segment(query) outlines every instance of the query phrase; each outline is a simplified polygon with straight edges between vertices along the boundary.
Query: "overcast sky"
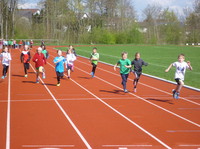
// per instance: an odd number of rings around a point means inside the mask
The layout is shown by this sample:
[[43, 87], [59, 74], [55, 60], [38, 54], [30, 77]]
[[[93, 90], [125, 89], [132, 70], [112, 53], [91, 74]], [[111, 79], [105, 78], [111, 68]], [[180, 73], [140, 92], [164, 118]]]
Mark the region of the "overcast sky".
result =
[[[138, 17], [140, 20], [143, 17], [142, 12], [147, 5], [149, 4], [153, 4], [155, 3], [160, 5], [165, 8], [167, 8], [167, 7], [179, 13], [179, 15], [182, 15], [183, 13], [182, 9], [185, 8], [192, 8], [192, 7], [194, 0], [132, 0], [136, 11], [137, 11]], [[20, 0], [23, 1], [19, 4], [19, 8], [38, 8], [37, 3], [42, 0]]]

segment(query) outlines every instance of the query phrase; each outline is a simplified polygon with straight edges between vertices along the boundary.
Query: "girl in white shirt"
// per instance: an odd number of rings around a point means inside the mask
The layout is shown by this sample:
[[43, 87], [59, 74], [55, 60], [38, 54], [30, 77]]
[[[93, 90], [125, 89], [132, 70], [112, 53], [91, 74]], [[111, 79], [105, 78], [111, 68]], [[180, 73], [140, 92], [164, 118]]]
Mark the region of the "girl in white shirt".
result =
[[3, 51], [0, 55], [0, 64], [1, 62], [3, 66], [2, 79], [4, 79], [5, 78], [8, 71], [9, 66], [11, 59], [12, 61], [11, 56], [9, 52], [7, 47], [5, 47]]
[[71, 71], [73, 71], [74, 63], [75, 59], [76, 61], [76, 56], [73, 54], [71, 49], [69, 49], [66, 56], [66, 63], [67, 75], [69, 79], [70, 77]]

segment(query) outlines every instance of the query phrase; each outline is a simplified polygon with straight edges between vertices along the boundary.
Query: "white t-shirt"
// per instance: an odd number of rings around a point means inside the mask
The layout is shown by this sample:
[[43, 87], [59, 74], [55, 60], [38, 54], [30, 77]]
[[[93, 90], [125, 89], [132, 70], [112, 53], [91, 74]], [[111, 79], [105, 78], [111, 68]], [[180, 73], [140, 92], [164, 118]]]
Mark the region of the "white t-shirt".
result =
[[4, 52], [0, 54], [0, 59], [2, 60], [2, 64], [8, 66], [9, 66], [10, 62], [11, 59], [12, 61], [10, 53]]
[[67, 54], [66, 57], [66, 64], [74, 65], [73, 64], [76, 59], [76, 56], [73, 54]]
[[181, 62], [175, 62], [174, 61], [173, 66], [176, 67], [175, 75], [175, 79], [178, 79], [176, 78], [183, 80], [184, 80], [184, 78], [186, 70], [187, 69], [189, 68], [188, 64], [185, 62], [179, 63]]

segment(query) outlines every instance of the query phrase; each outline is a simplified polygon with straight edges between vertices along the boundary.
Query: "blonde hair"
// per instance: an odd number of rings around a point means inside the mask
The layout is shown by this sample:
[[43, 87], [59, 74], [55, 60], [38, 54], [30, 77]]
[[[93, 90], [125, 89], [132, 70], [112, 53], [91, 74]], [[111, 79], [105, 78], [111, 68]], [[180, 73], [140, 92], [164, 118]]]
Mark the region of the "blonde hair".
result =
[[128, 54], [128, 52], [122, 52], [121, 55], [122, 56], [126, 54]]

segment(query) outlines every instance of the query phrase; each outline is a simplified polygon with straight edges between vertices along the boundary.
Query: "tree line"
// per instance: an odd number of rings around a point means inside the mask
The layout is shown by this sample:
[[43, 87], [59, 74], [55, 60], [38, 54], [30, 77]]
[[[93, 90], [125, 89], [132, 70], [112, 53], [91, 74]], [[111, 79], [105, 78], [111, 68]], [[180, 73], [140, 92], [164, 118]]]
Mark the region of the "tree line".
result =
[[196, 43], [200, 42], [200, 0], [195, 0], [193, 3], [193, 8], [183, 10], [186, 17], [180, 17], [176, 12], [171, 10], [168, 8], [163, 8], [159, 5], [155, 4], [149, 4], [143, 11], [144, 20], [139, 22], [137, 18], [137, 13], [135, 10], [133, 0], [41, 0], [39, 4], [41, 7], [40, 13], [33, 15], [31, 20], [24, 18], [20, 18], [16, 15], [19, 10], [17, 7], [19, 0], [0, 0], [0, 37], [6, 39], [56, 39], [62, 42], [72, 43], [117, 44], [127, 44], [131, 43], [140, 44], [175, 44]]

